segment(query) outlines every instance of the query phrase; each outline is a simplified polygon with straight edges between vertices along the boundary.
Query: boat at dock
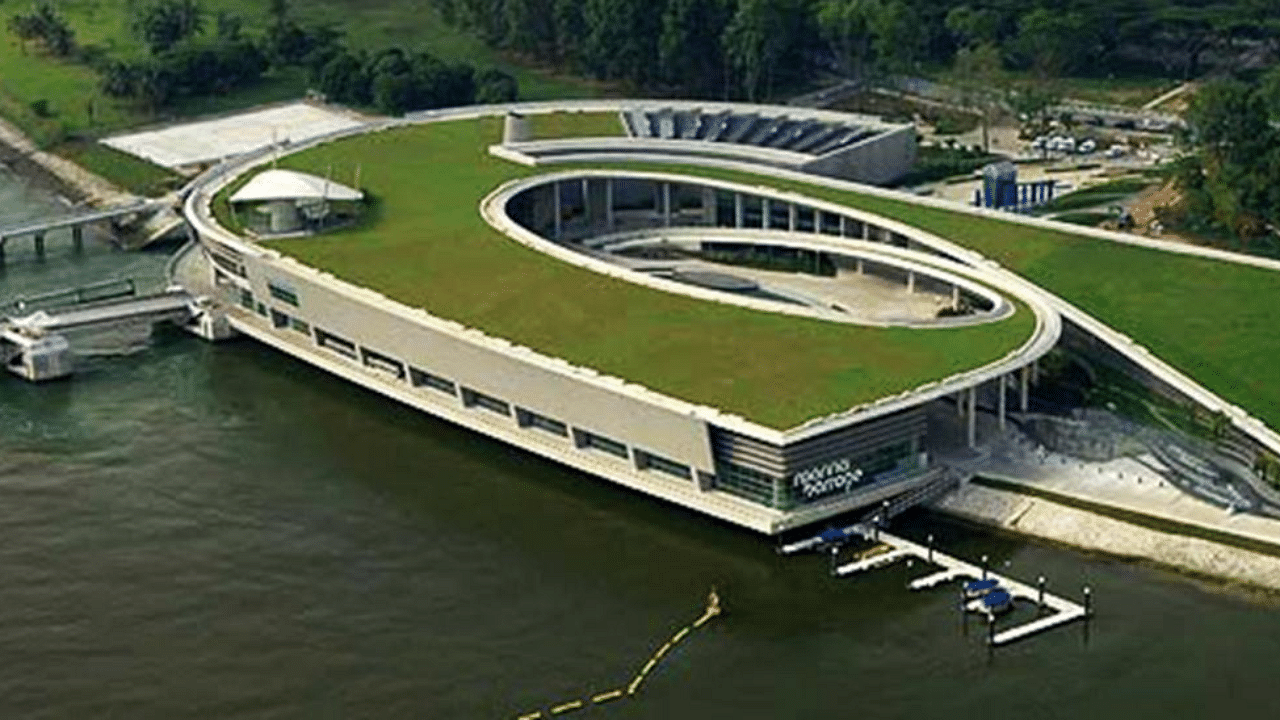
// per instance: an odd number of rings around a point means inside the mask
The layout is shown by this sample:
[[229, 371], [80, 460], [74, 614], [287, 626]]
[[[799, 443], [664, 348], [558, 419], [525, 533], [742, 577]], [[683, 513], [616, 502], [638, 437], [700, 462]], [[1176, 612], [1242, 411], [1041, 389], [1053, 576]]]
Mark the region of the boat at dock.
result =
[[983, 597], [995, 591], [1002, 590], [997, 580], [992, 578], [988, 578], [969, 581], [963, 584], [963, 592], [965, 600], [970, 600]]

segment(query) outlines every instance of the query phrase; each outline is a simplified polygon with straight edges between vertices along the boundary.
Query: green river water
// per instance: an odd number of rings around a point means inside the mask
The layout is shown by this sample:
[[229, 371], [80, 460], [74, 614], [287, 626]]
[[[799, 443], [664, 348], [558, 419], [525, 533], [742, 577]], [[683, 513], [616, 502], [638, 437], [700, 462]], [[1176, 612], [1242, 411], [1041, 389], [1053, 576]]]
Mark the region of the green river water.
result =
[[[952, 591], [909, 593], [902, 566], [854, 579], [832, 580], [822, 557], [779, 558], [767, 540], [598, 481], [393, 404], [248, 341], [212, 345], [177, 333], [161, 333], [145, 352], [89, 360], [72, 380], [37, 386], [6, 375], [0, 383], [0, 718], [509, 718], [626, 685], [657, 646], [698, 615], [710, 586], [719, 588], [727, 613], [691, 635], [655, 669], [634, 698], [561, 716], [569, 718], [1269, 718], [1279, 716], [1280, 618], [1274, 599], [1181, 578], [1172, 573], [990, 533], [924, 514], [906, 518], [899, 532], [934, 532], [947, 550], [970, 559], [988, 553], [1017, 577], [1049, 576], [1052, 587], [1075, 597], [1086, 582], [1095, 589], [1099, 614], [1086, 636], [1077, 624], [986, 656], [976, 624], [964, 636]], [[160, 277], [166, 257], [160, 253], [126, 254], [94, 242], [76, 256], [65, 238], [52, 237], [43, 263], [20, 241], [0, 279], [0, 299], [111, 277]], [[0, 223], [53, 210], [57, 204], [0, 172]]]

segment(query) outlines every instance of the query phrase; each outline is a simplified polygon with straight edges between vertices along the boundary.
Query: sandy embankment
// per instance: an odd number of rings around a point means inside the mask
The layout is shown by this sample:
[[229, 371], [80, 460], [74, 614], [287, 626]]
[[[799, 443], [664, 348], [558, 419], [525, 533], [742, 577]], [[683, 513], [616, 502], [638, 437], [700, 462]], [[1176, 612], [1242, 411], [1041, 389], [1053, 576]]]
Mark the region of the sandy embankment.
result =
[[1187, 536], [1163, 532], [1087, 512], [1039, 498], [968, 484], [934, 505], [935, 509], [973, 521], [1081, 548], [1124, 557], [1140, 558], [1192, 573], [1234, 581], [1272, 590], [1280, 590], [1280, 558]]

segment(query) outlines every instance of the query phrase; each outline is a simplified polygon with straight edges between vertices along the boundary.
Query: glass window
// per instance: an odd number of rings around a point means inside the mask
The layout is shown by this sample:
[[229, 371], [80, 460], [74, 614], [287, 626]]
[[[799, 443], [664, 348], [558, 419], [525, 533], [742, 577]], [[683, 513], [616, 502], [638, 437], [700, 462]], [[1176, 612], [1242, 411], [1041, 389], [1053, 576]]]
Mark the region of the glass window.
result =
[[717, 471], [714, 486], [718, 489], [765, 506], [774, 506], [775, 488], [778, 480], [772, 476], [747, 467], [723, 461], [717, 463]]
[[580, 447], [588, 449], [597, 450], [625, 459], [630, 456], [626, 445], [618, 441], [583, 430], [575, 430], [576, 444]]
[[392, 375], [397, 379], [403, 380], [405, 376], [404, 365], [395, 359], [381, 353], [362, 347], [360, 351], [363, 364], [367, 367]]
[[437, 375], [429, 373], [417, 368], [410, 367], [409, 372], [411, 383], [416, 387], [426, 387], [456, 396], [456, 387], [453, 382]]
[[518, 424], [522, 427], [531, 427], [564, 437], [568, 435], [567, 425], [560, 421], [517, 407], [516, 412]]
[[315, 333], [316, 343], [320, 346], [352, 359], [357, 359], [358, 357], [355, 344], [348, 340], [332, 334], [326, 331], [316, 328]]
[[268, 287], [269, 293], [273, 298], [294, 306], [299, 306], [299, 301], [296, 292], [291, 288], [281, 283], [273, 282], [269, 282]]
[[504, 401], [475, 391], [468, 388], [462, 388], [462, 396], [464, 404], [469, 407], [479, 407], [501, 415], [510, 415], [510, 406]]
[[651, 469], [684, 479], [692, 479], [691, 469], [686, 465], [671, 460], [642, 450], [636, 449], [636, 460], [638, 468], [644, 470]]

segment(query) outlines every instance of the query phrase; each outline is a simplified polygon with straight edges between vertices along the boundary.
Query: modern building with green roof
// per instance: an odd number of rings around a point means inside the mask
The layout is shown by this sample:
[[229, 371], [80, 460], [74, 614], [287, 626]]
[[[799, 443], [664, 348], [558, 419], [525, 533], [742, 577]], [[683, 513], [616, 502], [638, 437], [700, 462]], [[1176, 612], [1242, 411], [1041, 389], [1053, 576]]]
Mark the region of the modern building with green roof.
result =
[[[950, 472], [934, 454], [928, 408], [944, 403], [965, 418], [968, 445], [977, 446], [980, 405], [1003, 426], [1007, 412], [1025, 411], [1039, 360], [1058, 345], [1066, 327], [1129, 353], [1120, 335], [1038, 284], [899, 212], [923, 201], [861, 184], [900, 176], [914, 159], [914, 130], [869, 118], [783, 107], [640, 101], [580, 101], [438, 111], [364, 126], [282, 151], [278, 148], [219, 165], [194, 183], [184, 208], [205, 264], [199, 325], [209, 338], [240, 333], [393, 399], [590, 474], [771, 535], [949, 480]], [[272, 222], [256, 231], [229, 199], [270, 166], [314, 177], [301, 215], [272, 195]], [[344, 189], [341, 202], [314, 198], [315, 186]], [[1228, 404], [1193, 382], [1199, 400]], [[1231, 405], [1243, 427], [1256, 421]]]

